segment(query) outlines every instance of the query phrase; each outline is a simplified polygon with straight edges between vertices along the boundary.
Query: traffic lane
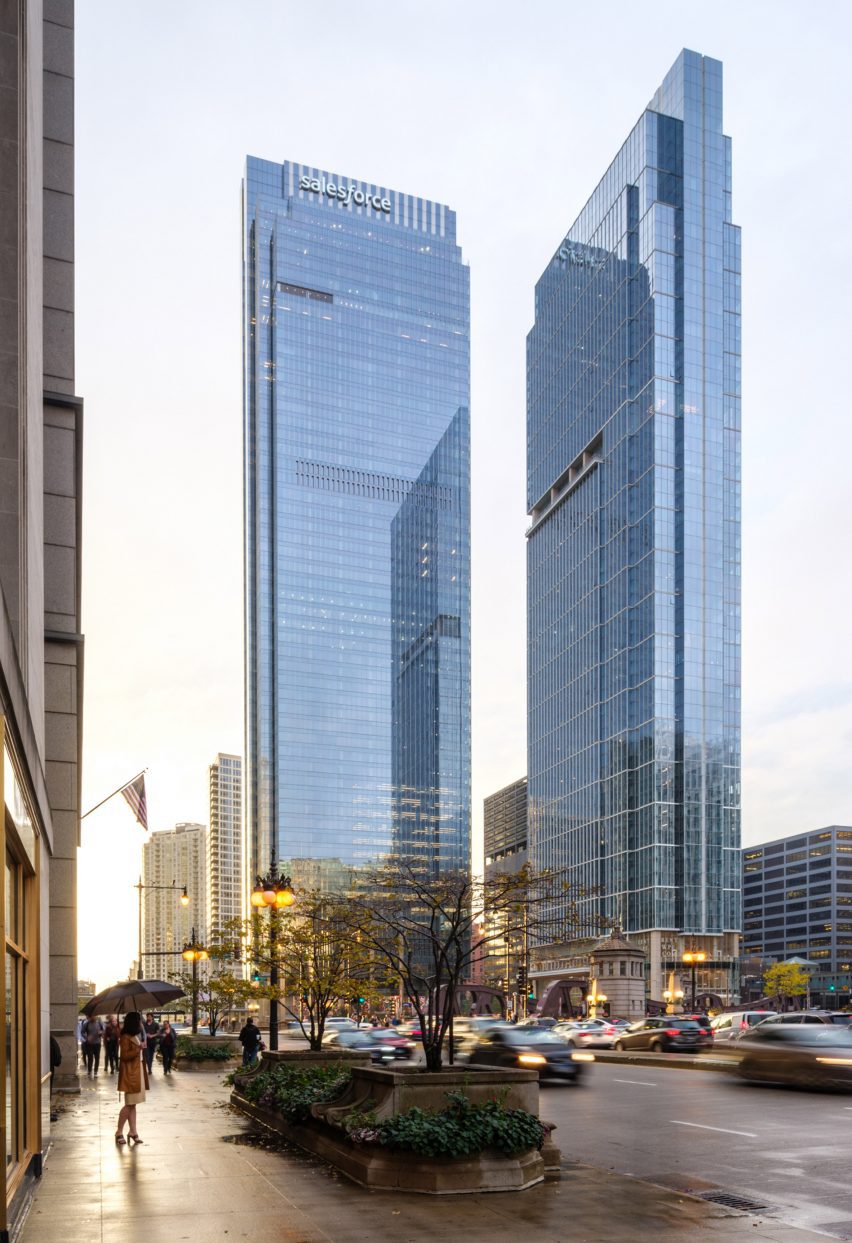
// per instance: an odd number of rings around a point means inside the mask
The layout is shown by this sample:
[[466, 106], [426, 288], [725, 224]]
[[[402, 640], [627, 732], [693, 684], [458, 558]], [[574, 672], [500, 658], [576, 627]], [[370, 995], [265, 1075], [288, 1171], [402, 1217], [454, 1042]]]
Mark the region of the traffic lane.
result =
[[558, 1125], [554, 1139], [566, 1158], [684, 1189], [705, 1190], [712, 1186], [768, 1205], [782, 1221], [798, 1225], [824, 1228], [844, 1221], [852, 1238], [852, 1184], [849, 1177], [849, 1150], [852, 1127], [852, 1096], [743, 1084], [726, 1075], [687, 1069], [598, 1063], [589, 1068], [583, 1086], [541, 1085], [541, 1117]]

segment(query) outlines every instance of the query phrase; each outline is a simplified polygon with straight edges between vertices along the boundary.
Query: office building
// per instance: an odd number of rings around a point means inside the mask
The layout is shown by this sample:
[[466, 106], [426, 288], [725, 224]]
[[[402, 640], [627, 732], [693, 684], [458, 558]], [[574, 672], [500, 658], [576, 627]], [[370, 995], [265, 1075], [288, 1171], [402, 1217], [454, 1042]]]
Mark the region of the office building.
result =
[[486, 878], [497, 872], [518, 872], [526, 865], [528, 857], [527, 798], [528, 781], [525, 776], [484, 799], [484, 849]]
[[852, 826], [832, 826], [742, 849], [743, 884], [743, 958], [763, 967], [797, 957], [809, 963], [811, 1000], [831, 1008], [849, 1003], [852, 980]]
[[[153, 832], [143, 846], [142, 889], [142, 975], [151, 978], [168, 978], [169, 972], [182, 970], [181, 950], [190, 940], [193, 927], [198, 942], [204, 945], [209, 936], [208, 828], [202, 824], [179, 823], [171, 830]], [[188, 905], [182, 904], [180, 899], [185, 886], [189, 899]]]
[[0, 473], [0, 807], [6, 877], [0, 900], [5, 931], [6, 1033], [0, 1121], [5, 1159], [5, 1192], [0, 1209], [0, 1237], [17, 1237], [50, 1137], [50, 1035], [58, 1040], [63, 1059], [55, 1078], [56, 1090], [77, 1091], [75, 1023], [77, 1018], [76, 884], [79, 837], [83, 641], [80, 629], [80, 547], [82, 443], [82, 402], [74, 390], [74, 26], [71, 0], [20, 0], [4, 6], [0, 43]]
[[224, 929], [228, 921], [242, 919], [244, 912], [244, 895], [242, 789], [242, 760], [239, 756], [219, 753], [209, 768], [209, 796], [210, 810], [207, 872], [209, 880], [208, 921], [211, 932]]
[[248, 159], [244, 184], [244, 401], [245, 415], [246, 815], [251, 871], [263, 872], [273, 857], [316, 879], [374, 863], [394, 851], [421, 857], [431, 867], [468, 866], [470, 853], [469, 398], [469, 275], [456, 240], [456, 213], [438, 203], [300, 164]]
[[531, 858], [536, 867], [563, 868], [582, 897], [577, 937], [590, 938], [618, 925], [647, 953], [650, 996], [658, 1000], [687, 948], [705, 952], [698, 987], [728, 996], [738, 953], [740, 921], [740, 450], [740, 239], [731, 209], [731, 143], [722, 130], [722, 64], [684, 50], [651, 101], [558, 247], [535, 288], [535, 322], [528, 338], [528, 787]]

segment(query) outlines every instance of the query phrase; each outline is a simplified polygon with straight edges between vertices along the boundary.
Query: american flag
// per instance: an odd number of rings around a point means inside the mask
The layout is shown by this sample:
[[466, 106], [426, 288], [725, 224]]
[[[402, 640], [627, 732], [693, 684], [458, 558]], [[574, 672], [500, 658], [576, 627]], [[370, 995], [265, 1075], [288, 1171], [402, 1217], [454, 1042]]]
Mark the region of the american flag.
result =
[[137, 820], [146, 831], [148, 830], [147, 813], [147, 804], [144, 773], [142, 773], [120, 791], [132, 810]]

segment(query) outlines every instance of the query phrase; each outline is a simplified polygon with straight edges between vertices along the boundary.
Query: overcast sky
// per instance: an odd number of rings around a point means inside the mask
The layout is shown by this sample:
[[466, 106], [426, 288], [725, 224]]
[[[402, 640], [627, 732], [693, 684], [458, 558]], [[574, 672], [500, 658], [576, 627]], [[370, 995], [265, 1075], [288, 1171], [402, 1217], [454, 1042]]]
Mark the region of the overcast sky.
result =
[[[852, 7], [842, 3], [654, 3], [488, 2], [375, 5], [351, 3], [82, 0], [77, 6], [77, 377], [85, 403], [83, 620], [86, 637], [84, 804], [89, 806], [147, 765], [151, 828], [207, 818], [207, 766], [218, 751], [243, 752], [240, 254], [240, 184], [245, 154], [300, 161], [447, 203], [458, 211], [458, 230], [472, 285], [474, 824], [480, 834], [482, 797], [525, 773], [525, 336], [532, 323], [535, 281], [683, 45], [724, 61], [725, 128], [734, 140], [734, 220], [743, 228], [743, 664], [744, 844], [852, 818], [852, 612], [848, 291], [852, 282], [849, 137]], [[136, 893], [143, 835], [121, 798], [84, 821], [80, 871], [80, 974], [106, 983], [125, 974], [136, 947]]]

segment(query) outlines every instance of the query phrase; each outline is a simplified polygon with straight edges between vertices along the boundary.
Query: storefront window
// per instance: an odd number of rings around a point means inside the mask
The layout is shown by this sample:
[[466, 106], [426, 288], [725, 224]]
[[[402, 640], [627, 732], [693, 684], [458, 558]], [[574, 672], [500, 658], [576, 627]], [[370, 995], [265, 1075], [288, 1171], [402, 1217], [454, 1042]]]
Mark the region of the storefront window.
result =
[[5, 1056], [6, 1060], [5, 1115], [6, 1147], [5, 1156], [7, 1172], [20, 1159], [22, 1143], [21, 1121], [23, 1114], [23, 1061], [25, 1012], [22, 1003], [27, 959], [22, 946], [24, 921], [23, 898], [23, 869], [11, 853], [7, 850], [5, 865]]

